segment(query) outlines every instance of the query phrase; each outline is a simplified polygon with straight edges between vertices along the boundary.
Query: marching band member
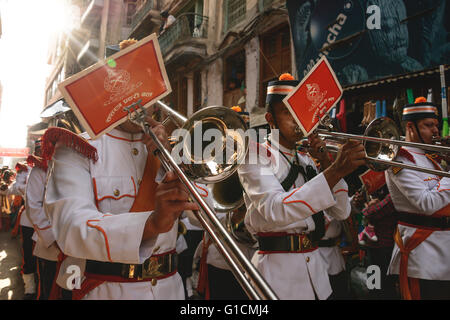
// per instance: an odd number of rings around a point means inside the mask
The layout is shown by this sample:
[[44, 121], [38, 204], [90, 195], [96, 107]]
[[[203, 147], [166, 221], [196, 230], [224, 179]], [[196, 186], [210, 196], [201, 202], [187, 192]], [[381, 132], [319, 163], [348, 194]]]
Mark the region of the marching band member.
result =
[[314, 162], [310, 156], [296, 151], [296, 144], [303, 136], [296, 131], [297, 126], [291, 114], [282, 101], [298, 84], [290, 75], [282, 75], [279, 81], [270, 82], [268, 86], [266, 119], [272, 129], [279, 129], [279, 141], [273, 140], [273, 131], [265, 143], [258, 146], [258, 164], [243, 164], [238, 171], [244, 191], [245, 203], [248, 209], [245, 219], [246, 228], [257, 237], [259, 244], [257, 255], [257, 268], [280, 299], [327, 299], [332, 292], [326, 269], [326, 265], [317, 249], [317, 243], [324, 235], [324, 210], [331, 216], [339, 220], [346, 219], [350, 213], [347, 185], [343, 178], [364, 163], [365, 150], [361, 143], [351, 140], [341, 148], [334, 163], [329, 160], [328, 153], [319, 151], [325, 144], [316, 134], [310, 137], [310, 155], [319, 160], [323, 172], [318, 173]]
[[[155, 146], [151, 138], [143, 134], [140, 127], [128, 121], [95, 140], [87, 142], [83, 139], [64, 139], [71, 142], [70, 147], [77, 143], [76, 152], [60, 143], [54, 147], [55, 138], [48, 146], [55, 149], [49, 168], [49, 177], [44, 207], [50, 218], [57, 243], [65, 255], [81, 261], [80, 265], [85, 265], [83, 280], [80, 288], [73, 288], [73, 299], [137, 299], [184, 299], [182, 279], [177, 272], [177, 258], [175, 250], [178, 227], [178, 217], [185, 210], [198, 210], [198, 206], [188, 201], [189, 196], [182, 184], [173, 172], [159, 170], [159, 162], [153, 153]], [[150, 126], [160, 140], [168, 147], [167, 135], [163, 126], [149, 117]], [[124, 46], [134, 43], [128, 40], [120, 45], [122, 50]], [[59, 278], [64, 276], [65, 271], [62, 263]]]
[[[199, 244], [194, 256], [194, 261], [198, 261], [198, 282], [194, 284], [198, 292], [203, 296], [205, 300], [249, 300], [247, 295], [233, 274], [231, 268], [218, 249], [209, 235], [205, 232], [202, 240]], [[237, 233], [239, 221], [245, 216], [246, 211], [246, 207], [243, 205], [230, 213], [218, 213], [217, 216], [222, 223], [232, 235]], [[234, 236], [237, 245], [248, 260], [251, 260], [255, 252], [252, 241], [242, 236], [238, 239]], [[194, 225], [201, 226], [200, 222], [191, 214], [188, 214], [189, 219]], [[233, 227], [236, 231], [230, 232]]]
[[[399, 217], [398, 227], [394, 237], [396, 243], [389, 268], [389, 274], [399, 275], [401, 293], [403, 299], [450, 299], [450, 254], [448, 247], [450, 240], [450, 179], [432, 175], [418, 171], [394, 167], [386, 171], [386, 178], [391, 197]], [[439, 125], [437, 108], [434, 104], [427, 102], [425, 98], [418, 98], [415, 104], [404, 106], [402, 119], [406, 124], [406, 141], [428, 144], [432, 144], [432, 137], [439, 137]], [[402, 147], [397, 160], [404, 163], [439, 170], [443, 170], [437, 161], [439, 156], [427, 154], [423, 149], [410, 147]]]
[[40, 156], [40, 148], [35, 150], [35, 154], [28, 157], [27, 162], [32, 168], [28, 178], [25, 197], [25, 212], [28, 218], [32, 222], [35, 232], [33, 236], [35, 240], [35, 245], [33, 251], [33, 255], [37, 257], [38, 286], [38, 300], [48, 300], [52, 285], [56, 272], [56, 263], [60, 252], [56, 244], [54, 235], [51, 228], [51, 224], [43, 209], [43, 202], [44, 198], [47, 168], [46, 164]]
[[[24, 214], [24, 210], [21, 208], [16, 220], [16, 226], [13, 231], [18, 227], [22, 240], [22, 252], [23, 262], [21, 268], [21, 272], [24, 283], [24, 300], [34, 300], [36, 297], [36, 283], [35, 274], [37, 270], [36, 258], [33, 254], [34, 240], [32, 239], [34, 231], [33, 225], [26, 214]], [[31, 170], [29, 166], [20, 164], [17, 168], [17, 173], [15, 182], [6, 190], [1, 191], [2, 194], [15, 195], [22, 196], [25, 200], [25, 193], [27, 181]], [[42, 141], [38, 140], [35, 143], [35, 150], [39, 150], [41, 142]]]

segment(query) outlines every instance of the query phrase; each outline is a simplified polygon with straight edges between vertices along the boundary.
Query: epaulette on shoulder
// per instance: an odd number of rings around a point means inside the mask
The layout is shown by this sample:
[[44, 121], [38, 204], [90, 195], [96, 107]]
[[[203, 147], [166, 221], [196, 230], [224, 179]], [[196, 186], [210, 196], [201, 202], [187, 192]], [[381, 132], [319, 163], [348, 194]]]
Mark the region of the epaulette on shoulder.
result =
[[17, 162], [19, 163], [16, 163], [15, 169], [17, 173], [26, 172], [28, 171], [28, 168], [26, 164], [21, 162]]
[[393, 167], [391, 168], [394, 175], [396, 175], [404, 168], [400, 167]]
[[35, 156], [36, 155], [29, 155], [27, 159], [27, 164], [31, 167], [37, 167], [45, 171], [47, 171], [48, 166], [47, 163], [43, 158]]
[[98, 156], [97, 149], [93, 146], [85, 139], [70, 131], [69, 130], [57, 127], [52, 127], [47, 129], [42, 139], [42, 151], [43, 159], [47, 161], [51, 160], [54, 154], [56, 147], [58, 143], [72, 149], [78, 153], [83, 155], [94, 162], [98, 161]]
[[398, 153], [399, 156], [401, 156], [414, 163], [416, 163], [416, 162], [413, 155], [410, 152], [403, 148], [400, 148], [400, 149]]

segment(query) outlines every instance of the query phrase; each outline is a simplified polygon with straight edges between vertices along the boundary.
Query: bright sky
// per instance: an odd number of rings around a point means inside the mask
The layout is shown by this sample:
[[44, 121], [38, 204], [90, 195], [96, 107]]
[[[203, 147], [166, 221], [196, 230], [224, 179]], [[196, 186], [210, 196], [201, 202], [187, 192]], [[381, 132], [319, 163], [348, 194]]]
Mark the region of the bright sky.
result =
[[0, 39], [0, 80], [3, 86], [3, 91], [0, 115], [0, 147], [22, 148], [26, 146], [27, 127], [41, 121], [39, 115], [44, 107], [45, 87], [45, 81], [51, 70], [51, 66], [47, 65], [48, 49], [51, 36], [65, 29], [68, 21], [68, 10], [65, 4], [67, 0], [0, 0], [0, 10], [3, 34]]

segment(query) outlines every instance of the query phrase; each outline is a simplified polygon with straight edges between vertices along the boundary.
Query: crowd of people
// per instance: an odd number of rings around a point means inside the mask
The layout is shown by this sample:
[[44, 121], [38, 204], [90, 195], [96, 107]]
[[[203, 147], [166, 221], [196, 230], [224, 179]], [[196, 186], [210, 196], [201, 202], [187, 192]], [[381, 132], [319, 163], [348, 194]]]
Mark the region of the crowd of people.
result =
[[[2, 202], [14, 204], [2, 206], [2, 231], [9, 231], [8, 219], [14, 231], [21, 234], [23, 261], [21, 272], [24, 282], [26, 299], [99, 299], [103, 300], [142, 299], [249, 299], [224, 258], [194, 213], [200, 207], [191, 201], [189, 193], [174, 173], [165, 169], [155, 154], [155, 143], [139, 126], [128, 120], [94, 141], [85, 134], [78, 135], [63, 127], [50, 127], [35, 145], [34, 154], [11, 170], [3, 170], [2, 197], [16, 196]], [[326, 143], [316, 134], [309, 135], [307, 144], [299, 144], [303, 137], [283, 100], [300, 82], [286, 74], [267, 85], [266, 119], [271, 132], [258, 146], [258, 163], [244, 162], [237, 171], [243, 191], [244, 204], [228, 213], [218, 214], [220, 220], [236, 238], [239, 247], [279, 298], [285, 300], [366, 299], [450, 299], [450, 257], [446, 247], [450, 239], [450, 179], [395, 166], [386, 170], [386, 185], [370, 195], [363, 189], [350, 195], [347, 177], [366, 164], [366, 153], [361, 141], [350, 140], [343, 144], [335, 156], [326, 151]], [[403, 108], [406, 141], [429, 144], [439, 137], [437, 107], [423, 98]], [[396, 159], [401, 162], [446, 171], [449, 159], [417, 148], [402, 147]], [[355, 283], [353, 267], [375, 265], [380, 268], [381, 285], [362, 297], [355, 288], [366, 283]], [[166, 148], [170, 148], [167, 128], [149, 116], [146, 121]], [[213, 195], [205, 185], [196, 183], [195, 188], [212, 208]], [[127, 40], [121, 47], [132, 44]], [[448, 137], [441, 142], [448, 145]]]

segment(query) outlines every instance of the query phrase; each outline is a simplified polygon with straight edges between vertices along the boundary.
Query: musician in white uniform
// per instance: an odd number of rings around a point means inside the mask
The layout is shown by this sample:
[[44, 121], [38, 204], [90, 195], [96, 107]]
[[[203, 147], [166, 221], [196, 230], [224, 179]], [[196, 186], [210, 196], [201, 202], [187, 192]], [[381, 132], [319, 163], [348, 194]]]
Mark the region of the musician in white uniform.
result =
[[[332, 292], [327, 272], [327, 266], [317, 248], [317, 243], [324, 235], [324, 224], [323, 211], [339, 220], [346, 219], [350, 213], [347, 185], [343, 178], [364, 163], [365, 150], [359, 142], [351, 141], [344, 145], [338, 154], [335, 162], [331, 163], [327, 152], [318, 152], [325, 143], [315, 135], [309, 139], [311, 155], [320, 160], [322, 171], [318, 173], [313, 159], [307, 154], [296, 151], [296, 144], [302, 137], [296, 129], [297, 125], [292, 116], [282, 101], [298, 84], [290, 75], [283, 75], [279, 81], [270, 82], [268, 87], [266, 120], [271, 125], [272, 132], [267, 141], [257, 147], [259, 164], [249, 164], [255, 146], [251, 147], [246, 164], [241, 166], [238, 171], [244, 190], [245, 203], [248, 209], [245, 219], [245, 223], [249, 231], [258, 239], [259, 247], [257, 254], [257, 268], [280, 299], [327, 299]], [[276, 139], [275, 129], [279, 129], [279, 139]]]
[[[185, 210], [198, 210], [198, 206], [188, 201], [189, 195], [182, 184], [173, 172], [165, 173], [162, 169], [158, 171], [159, 162], [153, 154], [155, 147], [153, 142], [148, 136], [144, 136], [140, 127], [127, 121], [94, 141], [89, 141], [90, 146], [84, 141], [72, 139], [81, 153], [63, 145], [57, 146], [52, 160], [49, 164], [49, 177], [44, 207], [51, 220], [53, 232], [59, 247], [74, 262], [78, 262], [81, 267], [85, 266], [81, 287], [73, 290], [73, 299], [130, 299], [134, 300], [157, 299], [184, 299], [183, 284], [177, 270], [176, 244], [178, 227], [178, 217]], [[164, 127], [148, 117], [151, 128], [162, 142], [169, 148], [167, 136]], [[62, 263], [58, 277], [64, 277], [68, 263]], [[58, 283], [64, 285], [60, 278]]]
[[[19, 231], [21, 235], [22, 252], [23, 262], [21, 268], [21, 273], [24, 283], [24, 300], [35, 300], [37, 292], [36, 287], [36, 278], [35, 278], [37, 269], [36, 258], [33, 254], [33, 248], [34, 244], [33, 233], [34, 235], [33, 225], [29, 219], [25, 212], [21, 211], [17, 217], [19, 225]], [[25, 200], [25, 193], [28, 177], [31, 171], [31, 167], [27, 166], [17, 172], [16, 179], [14, 183], [10, 185], [8, 189], [0, 192], [5, 195], [15, 195], [22, 196]], [[40, 146], [40, 142], [38, 139], [35, 143], [35, 150], [39, 150]]]
[[38, 300], [48, 300], [56, 272], [56, 265], [58, 260], [58, 256], [60, 252], [56, 244], [54, 235], [51, 228], [51, 224], [45, 213], [43, 206], [46, 178], [46, 168], [42, 160], [38, 158], [40, 152], [34, 152], [36, 153], [28, 158], [29, 164], [33, 166], [29, 175], [25, 195], [25, 213], [30, 222], [33, 224], [34, 232], [33, 237], [35, 244], [33, 251], [33, 255], [37, 258], [37, 265], [39, 289], [39, 293]]
[[[399, 276], [402, 299], [450, 299], [450, 253], [448, 249], [450, 242], [450, 179], [414, 170], [394, 167], [386, 171], [386, 177], [387, 183], [395, 209], [399, 212], [398, 228], [394, 238], [396, 242], [388, 272]], [[405, 106], [403, 110], [403, 119], [406, 123], [406, 141], [428, 144], [432, 144], [432, 136], [439, 137], [439, 130], [438, 111], [436, 105], [426, 102], [426, 98], [418, 98], [415, 104]], [[431, 151], [410, 147], [403, 147], [400, 151], [397, 160], [406, 164], [441, 170], [439, 155], [428, 154]]]

